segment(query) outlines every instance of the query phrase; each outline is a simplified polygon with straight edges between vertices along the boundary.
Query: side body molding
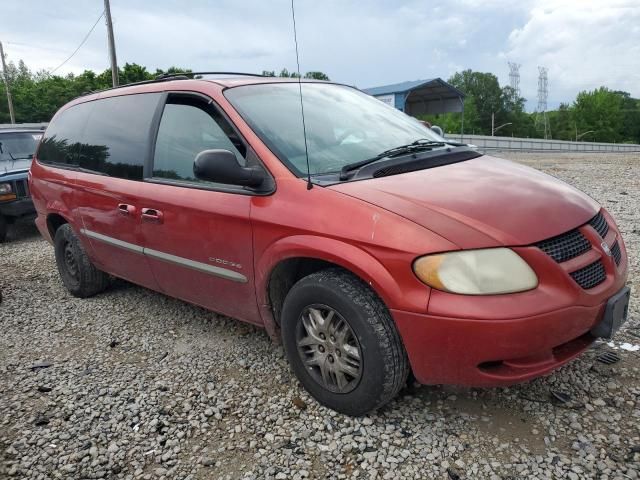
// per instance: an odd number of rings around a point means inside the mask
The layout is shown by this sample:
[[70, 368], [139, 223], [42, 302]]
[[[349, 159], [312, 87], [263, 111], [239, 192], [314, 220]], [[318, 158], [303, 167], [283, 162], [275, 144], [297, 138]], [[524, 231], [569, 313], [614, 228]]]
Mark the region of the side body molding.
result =
[[156, 258], [169, 263], [199, 271], [225, 279], [241, 283], [247, 283], [247, 277], [238, 272], [228, 269], [211, 265], [144, 247], [82, 228], [81, 233], [89, 238], [103, 242], [131, 252]]

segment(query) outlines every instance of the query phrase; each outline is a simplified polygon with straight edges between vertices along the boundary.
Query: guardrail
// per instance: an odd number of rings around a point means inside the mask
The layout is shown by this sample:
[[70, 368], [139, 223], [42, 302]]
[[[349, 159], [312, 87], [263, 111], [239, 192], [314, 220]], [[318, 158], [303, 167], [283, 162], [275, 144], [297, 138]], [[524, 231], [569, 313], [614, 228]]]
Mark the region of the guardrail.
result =
[[40, 123], [29, 123], [9, 124], [11, 123], [5, 124], [0, 124], [0, 129], [19, 129], [23, 128], [28, 129], [44, 129], [49, 124], [46, 122], [42, 122]]
[[481, 150], [506, 150], [538, 152], [640, 152], [640, 144], [582, 142], [525, 138], [505, 137], [474, 135], [446, 134], [446, 138], [455, 141], [466, 143], [474, 144]]

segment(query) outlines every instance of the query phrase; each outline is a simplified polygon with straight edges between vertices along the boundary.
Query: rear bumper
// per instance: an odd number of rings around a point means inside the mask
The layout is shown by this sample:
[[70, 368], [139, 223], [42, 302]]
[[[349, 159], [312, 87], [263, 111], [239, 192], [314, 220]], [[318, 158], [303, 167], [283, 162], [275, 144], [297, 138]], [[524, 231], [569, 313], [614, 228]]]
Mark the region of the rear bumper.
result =
[[31, 198], [21, 198], [23, 199], [14, 200], [4, 203], [0, 202], [0, 215], [8, 217], [21, 217], [30, 215], [35, 216], [36, 212], [33, 202]]
[[404, 342], [414, 374], [419, 382], [425, 384], [456, 384], [472, 386], [497, 386], [518, 383], [546, 374], [566, 363], [585, 351], [595, 339], [589, 332], [602, 318], [606, 302], [592, 307], [575, 306], [547, 313], [524, 318], [501, 320], [481, 320], [443, 317], [399, 311], [391, 311]]

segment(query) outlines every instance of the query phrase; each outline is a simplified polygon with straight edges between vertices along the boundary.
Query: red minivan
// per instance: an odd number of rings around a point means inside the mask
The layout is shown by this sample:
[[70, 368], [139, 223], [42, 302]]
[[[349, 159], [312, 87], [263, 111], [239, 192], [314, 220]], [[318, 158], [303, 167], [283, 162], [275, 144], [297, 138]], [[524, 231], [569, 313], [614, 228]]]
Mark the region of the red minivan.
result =
[[265, 328], [273, 338], [281, 339], [294, 374], [318, 401], [340, 412], [358, 416], [389, 402], [412, 374], [422, 384], [507, 385], [543, 375], [581, 354], [597, 337], [611, 337], [626, 319], [628, 307], [627, 257], [622, 237], [612, 217], [591, 198], [553, 177], [521, 165], [482, 154], [468, 146], [446, 140], [412, 118], [351, 87], [332, 83], [243, 76], [200, 80], [180, 76], [98, 92], [75, 99], [58, 111], [45, 133], [29, 175], [39, 231], [54, 245], [56, 261], [63, 284], [74, 296], [87, 297], [104, 290], [114, 276]]

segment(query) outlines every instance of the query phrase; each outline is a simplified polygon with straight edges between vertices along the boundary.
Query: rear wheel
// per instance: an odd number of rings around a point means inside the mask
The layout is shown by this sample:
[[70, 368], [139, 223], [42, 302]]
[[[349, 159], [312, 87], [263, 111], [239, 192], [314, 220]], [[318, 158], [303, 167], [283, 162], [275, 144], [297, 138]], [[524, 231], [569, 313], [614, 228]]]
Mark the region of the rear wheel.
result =
[[57, 229], [54, 239], [54, 245], [56, 262], [62, 282], [72, 295], [82, 298], [94, 295], [106, 289], [110, 282], [109, 275], [99, 270], [91, 263], [78, 238], [69, 224], [64, 224]]
[[329, 269], [304, 277], [292, 287], [285, 300], [282, 312], [282, 334], [285, 350], [293, 371], [306, 389], [321, 403], [339, 412], [354, 416], [362, 415], [383, 405], [393, 398], [406, 382], [409, 367], [406, 355], [394, 323], [386, 307], [373, 291], [357, 277], [340, 269]]

